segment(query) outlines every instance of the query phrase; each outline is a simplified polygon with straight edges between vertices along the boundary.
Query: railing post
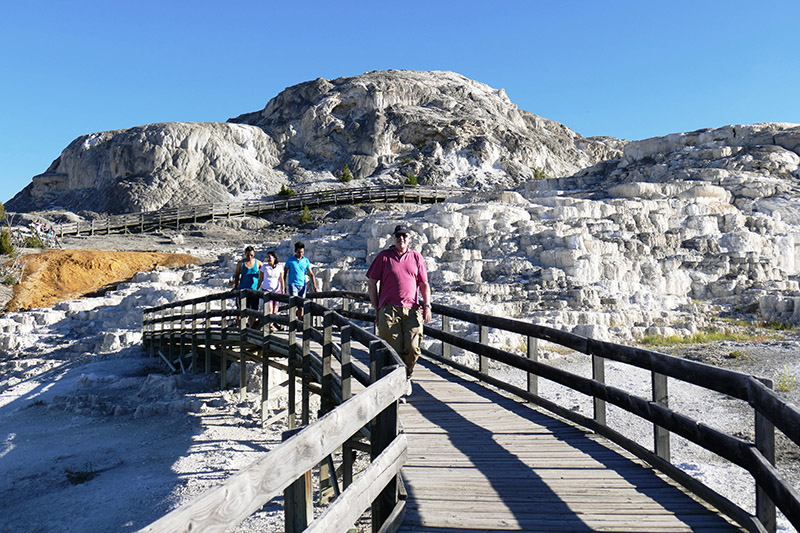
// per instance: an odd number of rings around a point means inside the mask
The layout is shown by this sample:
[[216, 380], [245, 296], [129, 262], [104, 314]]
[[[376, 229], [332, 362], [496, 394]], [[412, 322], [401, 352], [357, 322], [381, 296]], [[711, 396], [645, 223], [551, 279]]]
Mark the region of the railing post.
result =
[[[605, 382], [605, 359], [596, 355], [592, 355], [592, 375], [594, 380], [604, 384]], [[593, 398], [594, 416], [594, 420], [602, 425], [606, 425], [606, 401], [595, 397]]]
[[[271, 343], [271, 330], [269, 321], [265, 317], [262, 323], [262, 343], [260, 349], [260, 353], [262, 364], [262, 375], [261, 404], [262, 428], [267, 420], [268, 404], [269, 400], [268, 394], [269, 388], [269, 372], [268, 355], [270, 352], [269, 348]], [[268, 303], [264, 306], [267, 307]]]
[[191, 341], [191, 365], [192, 373], [196, 373], [197, 371], [197, 305], [196, 301], [192, 303], [192, 310], [191, 333], [192, 340]]
[[[311, 471], [307, 471], [299, 478], [284, 490], [285, 520], [284, 528], [287, 533], [298, 533], [303, 531], [308, 527], [309, 523], [313, 518], [313, 497], [312, 488]], [[302, 430], [302, 427], [291, 429], [282, 433], [282, 441], [286, 441], [292, 436]]]
[[221, 363], [220, 372], [220, 389], [225, 391], [227, 384], [227, 318], [226, 314], [227, 308], [227, 298], [223, 297], [221, 300], [221, 309], [222, 313], [221, 322], [220, 345], [220, 359]]
[[[479, 325], [479, 343], [483, 346], [488, 346], [488, 327], [484, 325]], [[479, 357], [479, 371], [481, 374], [488, 375], [488, 357], [481, 355]]]
[[[371, 460], [374, 461], [380, 454], [397, 436], [398, 415], [397, 410], [398, 402], [393, 402], [375, 418], [371, 425], [371, 441], [370, 450]], [[375, 533], [379, 531], [396, 506], [398, 499], [398, 491], [397, 475], [386, 486], [372, 503], [371, 509], [372, 513], [372, 532]], [[378, 342], [371, 342], [370, 347], [370, 361], [374, 363], [375, 374], [371, 374], [371, 381], [376, 381], [396, 368], [390, 365], [389, 351]]]
[[167, 351], [169, 361], [172, 363], [174, 362], [175, 345], [176, 343], [175, 337], [177, 332], [177, 328], [175, 323], [176, 317], [175, 311], [175, 307], [170, 307], [170, 324], [169, 345]]
[[[333, 321], [333, 312], [328, 310], [323, 313], [323, 330], [321, 380], [321, 388], [320, 417], [334, 409], [336, 404], [333, 394], [333, 380], [332, 369], [333, 343], [332, 339]], [[328, 456], [320, 465], [320, 500], [323, 505], [331, 501], [338, 490], [335, 472], [333, 465], [332, 457]]]
[[288, 334], [289, 353], [288, 362], [288, 386], [287, 425], [289, 429], [293, 429], [296, 424], [296, 369], [299, 362], [299, 355], [297, 346], [296, 331], [297, 327], [296, 312], [297, 305], [299, 298], [293, 296], [290, 300], [290, 304], [288, 312], [289, 319]]
[[206, 343], [205, 348], [205, 372], [206, 374], [210, 373], [211, 365], [211, 317], [209, 316], [211, 305], [210, 295], [205, 296], [205, 309], [206, 313], [205, 328], [205, 339]]
[[240, 398], [243, 402], [246, 398], [246, 382], [247, 378], [246, 371], [246, 330], [245, 332], [249, 318], [246, 314], [247, 310], [247, 306], [244, 304], [242, 296], [242, 291], [240, 290], [238, 298], [239, 312], [239, 345], [240, 355], [239, 359], [240, 367]]
[[[441, 356], [445, 359], [451, 359], [451, 345], [443, 340], [441, 343]], [[442, 331], [446, 333], [451, 333], [450, 317], [446, 315], [441, 315], [442, 325]]]
[[[654, 403], [667, 408], [669, 404], [668, 385], [668, 380], [666, 375], [654, 372], [652, 372], [652, 398]], [[670, 447], [670, 432], [664, 428], [654, 424], [654, 451], [656, 455], [669, 462], [671, 454]]]
[[332, 366], [333, 344], [332, 336], [333, 328], [333, 311], [326, 311], [323, 316], [323, 334], [322, 357], [322, 362], [321, 385], [322, 389], [321, 410], [320, 414], [323, 415], [331, 411], [336, 405], [333, 394], [333, 383]]
[[[351, 343], [350, 339], [351, 335], [351, 329], [349, 325], [341, 328], [340, 333], [341, 355], [342, 401], [344, 402], [351, 397], [352, 391], [352, 384]], [[342, 482], [343, 488], [347, 488], [352, 482], [355, 459], [355, 450], [345, 442], [342, 447], [342, 462], [343, 478]]]
[[342, 398], [342, 403], [352, 396], [352, 375], [351, 352], [351, 330], [350, 326], [346, 326], [340, 329], [341, 359]]
[[[755, 441], [756, 447], [761, 454], [768, 462], [774, 466], [775, 462], [775, 436], [774, 425], [759, 411], [755, 409]], [[756, 516], [768, 533], [775, 533], [777, 528], [776, 515], [776, 509], [775, 505], [768, 496], [758, 484], [756, 484]], [[771, 379], [759, 378], [765, 386], [771, 389], [774, 387]]]
[[[527, 359], [534, 361], [539, 361], [538, 344], [538, 340], [536, 337], [528, 336], [527, 341]], [[529, 394], [538, 395], [538, 376], [528, 371], [527, 376], [527, 390]]]
[[313, 317], [311, 313], [311, 303], [307, 300], [303, 305], [304, 312], [303, 319], [302, 358], [302, 375], [301, 379], [302, 387], [302, 402], [301, 415], [302, 425], [308, 425], [310, 418], [310, 395], [309, 384], [311, 375], [310, 360], [311, 362], [310, 351], [312, 321]]
[[162, 308], [161, 313], [161, 319], [159, 323], [159, 338], [158, 347], [159, 353], [160, 351], [163, 356], [164, 352], [164, 346], [165, 338], [164, 340], [165, 333], [165, 329], [166, 309]]
[[151, 312], [146, 315], [150, 321], [149, 328], [149, 337], [148, 352], [151, 357], [155, 357], [155, 337], [154, 339], [155, 331], [155, 314]]
[[185, 340], [186, 329], [185, 325], [186, 319], [185, 315], [186, 307], [185, 305], [180, 305], [180, 321], [179, 334], [178, 351], [178, 357], [181, 368], [183, 368], [183, 364], [182, 362], [183, 356], [183, 352]]

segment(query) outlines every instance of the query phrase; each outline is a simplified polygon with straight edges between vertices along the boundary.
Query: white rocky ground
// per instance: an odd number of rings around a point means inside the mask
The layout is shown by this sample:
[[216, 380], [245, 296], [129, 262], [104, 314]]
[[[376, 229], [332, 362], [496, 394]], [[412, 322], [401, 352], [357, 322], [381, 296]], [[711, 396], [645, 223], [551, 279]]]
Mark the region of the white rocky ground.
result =
[[[168, 373], [158, 359], [146, 358], [139, 346], [142, 308], [224, 289], [241, 246], [204, 252], [189, 230], [184, 238], [162, 239], [160, 245], [206, 257], [206, 265], [141, 274], [102, 297], [61, 303], [53, 309], [8, 314], [0, 319], [0, 510], [3, 516], [0, 531], [132, 531], [140, 528], [258, 459], [280, 440], [280, 424], [263, 431], [259, 426], [257, 385], [244, 402], [235, 391], [216, 392], [217, 377]], [[757, 344], [731, 344], [700, 348], [704, 357], [717, 353], [719, 363], [768, 378], [785, 365], [794, 374], [800, 373], [797, 337]], [[702, 452], [673, 439], [674, 459], [687, 471], [750, 508], [753, 497], [746, 476]], [[670, 383], [673, 405], [712, 424], [746, 435], [752, 434], [752, 419], [742, 405]], [[285, 249], [295, 238], [308, 236], [309, 253], [327, 287], [332, 279], [350, 279], [354, 284], [364, 271], [344, 268], [341, 257], [330, 257], [338, 247], [322, 245], [337, 232], [317, 230], [314, 234], [260, 244], [258, 249]], [[241, 525], [236, 531], [280, 530], [282, 508], [271, 504]], [[651, 440], [650, 428], [611, 408], [608, 419], [613, 427], [645, 444]], [[630, 390], [644, 389], [650, 378], [610, 364], [607, 373], [611, 384]], [[541, 388], [544, 397], [589, 414], [589, 400], [543, 382]], [[588, 376], [587, 361], [577, 354], [564, 354], [552, 346], [544, 346], [543, 358]], [[373, 221], [376, 234], [366, 250], [358, 252], [363, 260], [382, 245], [384, 226]], [[798, 483], [797, 449], [787, 446], [789, 461], [782, 465]], [[492, 344], [515, 349], [522, 340], [494, 333]], [[498, 368], [493, 371], [519, 383], [523, 376]], [[336, 240], [342, 257], [350, 253], [345, 236]], [[70, 476], [95, 475], [84, 483], [70, 484]], [[502, 310], [502, 303], [484, 302], [484, 311]], [[431, 208], [432, 212], [450, 216], [446, 207]], [[733, 359], [724, 356], [736, 350], [747, 356]], [[437, 294], [445, 303], [461, 297]], [[433, 224], [419, 231], [436, 236]], [[385, 225], [402, 215], [386, 216]], [[82, 238], [82, 244], [103, 245]], [[323, 268], [329, 260], [339, 267]], [[793, 531], [783, 520], [781, 530]], [[787, 397], [797, 402], [797, 393]]]

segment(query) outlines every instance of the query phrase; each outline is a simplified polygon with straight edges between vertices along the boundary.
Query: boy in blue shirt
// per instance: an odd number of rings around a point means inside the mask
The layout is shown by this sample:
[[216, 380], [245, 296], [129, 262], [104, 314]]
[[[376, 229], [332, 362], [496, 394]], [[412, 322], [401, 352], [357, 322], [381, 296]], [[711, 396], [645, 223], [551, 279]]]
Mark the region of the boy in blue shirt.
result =
[[[318, 292], [316, 280], [315, 276], [312, 270], [310, 261], [304, 257], [304, 243], [297, 241], [294, 247], [295, 255], [286, 260], [284, 270], [284, 285], [288, 290], [289, 296], [296, 296], [305, 297], [307, 288], [306, 278], [306, 274], [310, 275], [312, 282], [312, 287], [314, 292]], [[297, 310], [297, 317], [300, 321], [303, 316], [303, 310], [300, 306]]]

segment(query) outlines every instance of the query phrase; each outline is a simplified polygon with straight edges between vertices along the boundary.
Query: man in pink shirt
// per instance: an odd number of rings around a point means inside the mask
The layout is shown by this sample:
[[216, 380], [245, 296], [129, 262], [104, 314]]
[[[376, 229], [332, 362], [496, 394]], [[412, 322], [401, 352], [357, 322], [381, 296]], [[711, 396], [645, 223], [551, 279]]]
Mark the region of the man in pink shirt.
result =
[[409, 379], [408, 394], [410, 394], [411, 384], [410, 378], [417, 360], [421, 352], [421, 342], [423, 326], [431, 321], [431, 293], [428, 281], [426, 265], [422, 256], [409, 248], [410, 239], [408, 226], [398, 224], [393, 231], [395, 240], [393, 245], [379, 253], [372, 263], [367, 272], [370, 300], [375, 311], [378, 327], [378, 335], [393, 347], [404, 361]]

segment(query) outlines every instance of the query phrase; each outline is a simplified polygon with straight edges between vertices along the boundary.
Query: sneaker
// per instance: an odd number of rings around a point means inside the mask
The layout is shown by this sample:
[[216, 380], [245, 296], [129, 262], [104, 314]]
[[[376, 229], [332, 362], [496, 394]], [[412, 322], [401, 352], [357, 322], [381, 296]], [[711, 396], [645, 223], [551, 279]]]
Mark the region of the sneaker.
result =
[[410, 396], [412, 393], [412, 382], [411, 378], [408, 378], [407, 383], [407, 387], [406, 389], [405, 396]]

